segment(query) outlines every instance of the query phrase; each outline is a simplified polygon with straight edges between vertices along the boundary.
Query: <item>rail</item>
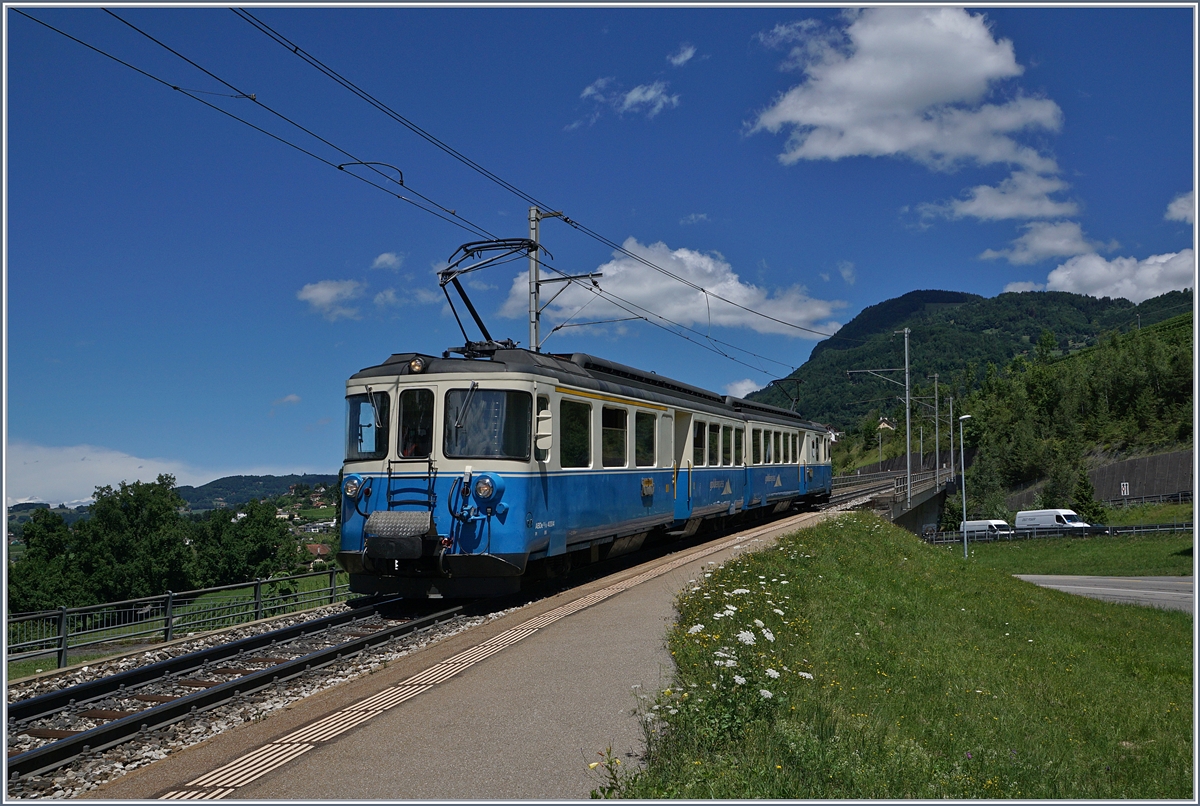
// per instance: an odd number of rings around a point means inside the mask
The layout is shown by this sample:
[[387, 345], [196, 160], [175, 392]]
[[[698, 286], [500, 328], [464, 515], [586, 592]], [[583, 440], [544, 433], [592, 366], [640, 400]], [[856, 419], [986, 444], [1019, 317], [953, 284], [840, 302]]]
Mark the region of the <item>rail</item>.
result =
[[1176, 493], [1144, 496], [1125, 496], [1101, 501], [1105, 506], [1118, 507], [1151, 503], [1188, 503], [1193, 501], [1193, 491], [1187, 490]]
[[[230, 627], [264, 618], [308, 609], [345, 600], [349, 595], [348, 574], [332, 569], [328, 571], [258, 580], [242, 584], [222, 586], [82, 607], [13, 615], [6, 619], [8, 661], [55, 654], [58, 668], [68, 665], [69, 651], [105, 644], [168, 641], [188, 634]], [[324, 585], [315, 585], [319, 577], [325, 580]]]

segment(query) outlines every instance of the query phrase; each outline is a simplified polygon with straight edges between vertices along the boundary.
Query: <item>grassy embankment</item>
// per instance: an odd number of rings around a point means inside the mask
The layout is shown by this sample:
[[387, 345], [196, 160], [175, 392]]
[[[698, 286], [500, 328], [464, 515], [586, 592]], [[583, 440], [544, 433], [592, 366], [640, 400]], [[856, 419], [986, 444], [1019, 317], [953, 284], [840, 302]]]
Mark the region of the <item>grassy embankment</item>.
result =
[[614, 770], [598, 793], [628, 797], [734, 798], [1192, 798], [1192, 617], [1186, 613], [1106, 603], [1037, 587], [919, 540], [871, 515], [855, 514], [784, 537], [776, 547], [729, 562], [679, 597], [680, 620], [668, 637], [678, 668], [676, 684], [645, 704], [650, 720], [647, 768], [626, 778], [611, 758], [599, 771]]
[[[1073, 538], [1068, 537], [970, 544], [972, 562], [1010, 574], [1061, 574], [1107, 576], [1184, 576], [1193, 574], [1193, 537], [1190, 533], [1159, 535], [1126, 535]], [[961, 557], [961, 547], [956, 547], [956, 553]]]

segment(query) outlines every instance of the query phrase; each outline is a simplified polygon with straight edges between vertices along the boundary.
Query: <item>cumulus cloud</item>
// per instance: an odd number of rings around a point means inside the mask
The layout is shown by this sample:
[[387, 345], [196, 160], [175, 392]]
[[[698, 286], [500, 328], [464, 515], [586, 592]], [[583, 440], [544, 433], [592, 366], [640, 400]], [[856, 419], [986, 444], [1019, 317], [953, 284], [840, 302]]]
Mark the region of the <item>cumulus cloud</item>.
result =
[[704, 213], [692, 213], [680, 220], [680, 224], [685, 225], [690, 225], [708, 221], [709, 219], [708, 215]]
[[1048, 290], [1066, 291], [1098, 297], [1121, 297], [1137, 303], [1173, 290], [1194, 288], [1196, 272], [1195, 254], [1191, 248], [1180, 252], [1150, 256], [1141, 260], [1131, 257], [1117, 257], [1110, 261], [1096, 254], [1079, 255], [1068, 260], [1050, 272], [1045, 285]]
[[1164, 216], [1166, 220], [1182, 221], [1194, 225], [1195, 221], [1195, 193], [1194, 190], [1178, 196], [1170, 203]]
[[1078, 205], [1074, 202], [1052, 200], [1049, 195], [1066, 189], [1070, 186], [1059, 178], [1026, 171], [1016, 171], [997, 186], [980, 185], [966, 190], [966, 198], [954, 200], [947, 203], [922, 205], [922, 212], [926, 215], [945, 215], [953, 218], [972, 217], [984, 220], [1050, 218], [1061, 218], [1078, 214]]
[[1050, 100], [1019, 96], [1000, 104], [982, 103], [996, 82], [1022, 75], [1010, 39], [994, 40], [985, 17], [951, 7], [876, 7], [848, 15], [845, 30], [830, 32], [813, 25], [797, 26], [760, 37], [765, 42], [795, 42], [790, 57], [802, 64], [806, 80], [779, 96], [756, 120], [751, 131], [791, 132], [780, 160], [790, 164], [802, 159], [836, 159], [853, 156], [903, 156], [933, 167], [948, 168], [963, 160], [974, 160], [980, 164], [1011, 163], [1038, 172], [1056, 171], [1054, 162], [1014, 139], [1013, 135], [1028, 130], [1059, 130], [1062, 119], [1061, 109]]
[[1075, 222], [1064, 221], [1060, 222], [1034, 222], [1024, 225], [1025, 234], [1013, 241], [1011, 248], [1000, 250], [989, 249], [980, 254], [981, 259], [1006, 258], [1011, 264], [1022, 265], [1036, 263], [1049, 258], [1069, 257], [1094, 252], [1100, 248], [1115, 249], [1119, 245], [1113, 242], [1106, 245], [1086, 239], [1079, 224]]
[[[630, 252], [721, 297], [780, 320], [827, 333], [836, 331], [841, 324], [831, 319], [835, 310], [845, 307], [845, 302], [811, 298], [804, 287], [799, 285], [773, 292], [742, 281], [733, 268], [721, 255], [683, 248], [672, 249], [662, 242], [645, 245], [630, 237], [622, 246]], [[719, 326], [748, 328], [760, 332], [812, 338], [822, 337], [780, 324], [693, 290], [621, 253], [615, 253], [613, 260], [596, 268], [604, 275], [599, 282], [604, 290], [675, 322], [693, 327]], [[592, 319], [623, 318], [630, 314], [577, 285], [571, 285], [548, 307], [546, 317], [565, 320], [587, 303], [587, 316]], [[528, 273], [523, 272], [515, 277], [500, 315], [513, 318], [526, 316], [528, 307]]]
[[1005, 286], [1003, 292], [1022, 292], [1041, 291], [1045, 289], [1045, 285], [1028, 281], [1011, 282]]
[[687, 43], [683, 43], [677, 52], [667, 57], [667, 59], [674, 67], [681, 67], [693, 58], [696, 52], [696, 48], [692, 45]]
[[314, 283], [306, 284], [296, 293], [297, 299], [309, 303], [313, 310], [331, 322], [341, 318], [359, 319], [358, 309], [347, 304], [363, 295], [364, 284], [355, 280], [324, 280]]
[[272, 402], [272, 406], [296, 404], [302, 401], [299, 395], [293, 393], [285, 396]]
[[278, 467], [250, 467], [202, 468], [183, 461], [163, 458], [144, 458], [108, 448], [90, 445], [51, 447], [20, 441], [12, 441], [7, 444], [6, 475], [6, 500], [8, 505], [34, 501], [79, 506], [91, 500], [95, 487], [137, 481], [152, 482], [161, 474], [174, 475], [177, 484], [197, 486], [227, 475], [285, 475], [291, 473], [314, 472], [312, 468]]
[[726, 385], [724, 388], [725, 393], [734, 397], [743, 398], [753, 392], [763, 388], [761, 385], [750, 379], [743, 379]]
[[372, 265], [373, 269], [385, 268], [394, 270], [398, 270], [403, 264], [403, 256], [394, 252], [385, 252], [376, 257]]
[[852, 262], [846, 261], [840, 261], [837, 267], [840, 274], [847, 285], [854, 285], [856, 278], [855, 266]]

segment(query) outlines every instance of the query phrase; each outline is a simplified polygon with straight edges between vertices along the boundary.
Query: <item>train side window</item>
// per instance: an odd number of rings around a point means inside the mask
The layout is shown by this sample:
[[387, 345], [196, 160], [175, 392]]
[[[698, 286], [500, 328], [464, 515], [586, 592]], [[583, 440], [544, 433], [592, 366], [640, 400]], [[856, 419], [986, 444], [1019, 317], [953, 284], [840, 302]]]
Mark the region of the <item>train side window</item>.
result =
[[708, 466], [719, 466], [721, 462], [720, 457], [720, 442], [721, 426], [716, 423], [710, 423], [708, 433]]
[[627, 463], [627, 411], [622, 409], [602, 407], [602, 463], [604, 467], [624, 467]]
[[[536, 398], [535, 430], [535, 446], [536, 444], [536, 429], [537, 418], [536, 414], [549, 410], [550, 405], [548, 396], [540, 395]], [[535, 447], [535, 459], [539, 462], [548, 462], [550, 450], [543, 450]]]
[[693, 466], [705, 466], [705, 443], [706, 424], [702, 422], [695, 422], [693, 430]]
[[739, 427], [734, 432], [734, 465], [739, 466], [743, 465], [743, 451], [744, 429]]
[[758, 465], [762, 463], [762, 429], [752, 429], [751, 436], [752, 464]]
[[578, 468], [589, 467], [591, 463], [591, 438], [590, 434], [591, 418], [591, 408], [590, 404], [564, 399], [560, 403], [560, 418], [561, 432], [560, 463], [563, 468]]
[[774, 452], [773, 454], [775, 463], [782, 463], [781, 444], [781, 432], [773, 432], [772, 437]]
[[787, 433], [782, 433], [783, 447], [783, 463], [792, 463], [794, 455], [792, 452], [792, 443], [790, 435]]
[[432, 451], [433, 437], [434, 397], [432, 390], [424, 389], [408, 389], [401, 392], [399, 399], [399, 454], [404, 459], [426, 459]]
[[731, 465], [733, 462], [732, 442], [733, 428], [729, 426], [724, 426], [722, 430], [722, 465], [727, 466]]
[[635, 415], [635, 464], [639, 467], [655, 466], [656, 462], [655, 439], [656, 417], [653, 413], [638, 411]]
[[772, 443], [772, 433], [768, 430], [764, 430], [763, 436], [764, 448], [764, 464], [772, 464], [774, 460], [773, 458]]

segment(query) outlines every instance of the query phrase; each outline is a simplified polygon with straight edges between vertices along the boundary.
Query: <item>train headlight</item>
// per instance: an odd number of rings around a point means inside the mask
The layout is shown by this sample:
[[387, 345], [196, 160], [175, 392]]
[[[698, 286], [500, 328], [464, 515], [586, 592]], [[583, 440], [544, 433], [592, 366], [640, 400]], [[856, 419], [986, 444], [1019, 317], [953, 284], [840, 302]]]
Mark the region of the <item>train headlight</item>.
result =
[[476, 482], [475, 489], [475, 494], [478, 498], [486, 500], [491, 498], [495, 490], [494, 485], [491, 479], [487, 477], [483, 477]]
[[425, 370], [427, 363], [425, 359], [421, 357], [416, 357], [411, 359], [408, 366], [410, 374], [419, 374]]
[[346, 478], [344, 482], [343, 489], [347, 497], [351, 499], [356, 499], [363, 485], [363, 479], [357, 475], [351, 475]]
[[503, 479], [498, 475], [491, 473], [481, 473], [476, 478], [471, 488], [477, 503], [482, 507], [495, 507], [504, 494], [505, 486]]

